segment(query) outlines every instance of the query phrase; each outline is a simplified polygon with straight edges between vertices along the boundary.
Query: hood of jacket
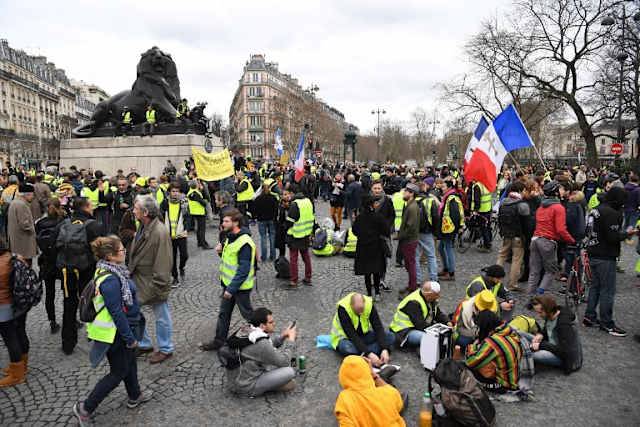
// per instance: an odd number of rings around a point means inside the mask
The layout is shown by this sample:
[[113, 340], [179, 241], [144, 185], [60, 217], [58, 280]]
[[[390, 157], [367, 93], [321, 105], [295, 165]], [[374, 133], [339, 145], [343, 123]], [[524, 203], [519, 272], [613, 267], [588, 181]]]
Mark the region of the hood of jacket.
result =
[[628, 194], [623, 188], [619, 187], [612, 187], [606, 194], [605, 199], [606, 203], [615, 209], [620, 209], [623, 205], [627, 198]]
[[522, 201], [522, 199], [518, 199], [509, 197], [505, 198], [500, 202], [500, 203], [505, 206], [508, 206], [516, 204]]
[[638, 188], [638, 185], [632, 182], [628, 182], [624, 185], [624, 189], [629, 192], [630, 192]]
[[542, 199], [541, 206], [544, 207], [548, 207], [554, 204], [559, 204], [560, 202], [561, 201], [557, 198], [553, 197], [545, 197]]
[[359, 391], [371, 389], [375, 387], [374, 381], [370, 373], [370, 369], [366, 361], [362, 357], [356, 356], [347, 356], [343, 361], [339, 371], [339, 380], [340, 384], [344, 390], [348, 390]]
[[233, 242], [242, 235], [245, 234], [251, 236], [251, 233], [248, 227], [244, 226], [243, 226], [240, 231], [240, 232], [236, 234], [230, 233], [226, 234], [229, 240], [229, 244]]

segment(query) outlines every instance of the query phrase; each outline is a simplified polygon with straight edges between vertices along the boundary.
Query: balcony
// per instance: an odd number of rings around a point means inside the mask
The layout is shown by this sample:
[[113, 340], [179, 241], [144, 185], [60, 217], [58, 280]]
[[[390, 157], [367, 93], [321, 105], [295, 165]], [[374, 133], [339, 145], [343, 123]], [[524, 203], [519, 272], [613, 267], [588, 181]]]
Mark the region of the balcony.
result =
[[15, 137], [16, 133], [15, 130], [12, 129], [0, 128], [0, 136], [2, 136]]

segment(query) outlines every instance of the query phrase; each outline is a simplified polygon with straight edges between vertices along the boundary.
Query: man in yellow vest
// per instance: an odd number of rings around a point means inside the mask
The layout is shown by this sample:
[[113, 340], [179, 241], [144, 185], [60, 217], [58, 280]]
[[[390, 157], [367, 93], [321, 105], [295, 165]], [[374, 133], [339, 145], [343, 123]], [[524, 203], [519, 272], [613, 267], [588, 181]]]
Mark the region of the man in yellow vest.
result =
[[96, 179], [92, 181], [82, 189], [81, 196], [91, 200], [94, 211], [94, 215], [97, 221], [99, 221], [108, 231], [109, 227], [110, 211], [108, 207], [108, 199], [107, 197], [110, 191], [110, 188], [108, 184], [103, 182], [103, 174], [99, 169], [95, 173]]
[[150, 103], [147, 108], [145, 115], [146, 120], [143, 127], [143, 131], [142, 136], [148, 135], [151, 137], [153, 136], [154, 128], [157, 127], [157, 122], [156, 111]]
[[481, 269], [482, 274], [473, 279], [468, 285], [466, 289], [466, 295], [469, 299], [484, 290], [490, 290], [496, 299], [501, 298], [499, 306], [503, 320], [509, 322], [513, 316], [514, 299], [510, 291], [503, 285], [502, 280], [505, 276], [505, 272], [503, 267], [499, 265], [492, 265]]
[[432, 281], [427, 281], [418, 289], [407, 295], [398, 305], [393, 319], [389, 328], [395, 335], [397, 345], [402, 348], [408, 347], [419, 347], [426, 328], [436, 323], [440, 323], [445, 324], [449, 323], [447, 315], [440, 310], [438, 303], [440, 295], [440, 286], [438, 282]]
[[168, 188], [168, 183], [166, 183], [166, 187], [160, 186], [156, 177], [150, 177], [148, 180], [148, 186], [151, 193], [156, 200], [159, 206], [162, 203], [166, 196], [165, 194]]
[[491, 199], [492, 195], [483, 184], [479, 182], [474, 182], [472, 186], [470, 209], [473, 214], [477, 214], [481, 216], [485, 219], [481, 228], [483, 242], [482, 246], [478, 248], [479, 252], [487, 253], [491, 251], [492, 236], [491, 233], [490, 224], [492, 205]]
[[[134, 118], [132, 113], [129, 109], [128, 106], [124, 106], [121, 115], [121, 121], [118, 127], [118, 133], [119, 133], [125, 136], [132, 131], [133, 121]], [[113, 136], [118, 136], [117, 134]]]
[[[185, 223], [185, 218], [189, 211], [188, 204], [186, 199], [180, 190], [180, 184], [177, 182], [172, 182], [170, 186], [168, 197], [160, 204], [160, 210], [164, 218], [164, 223], [170, 234], [172, 245], [172, 254], [173, 258], [172, 274], [173, 280], [172, 287], [177, 288], [180, 283], [178, 276], [178, 269], [181, 281], [184, 282], [185, 276], [185, 267], [188, 259], [187, 242], [188, 233]], [[180, 252], [180, 261], [179, 266], [177, 261], [178, 251]]]
[[189, 211], [195, 222], [196, 226], [197, 245], [205, 250], [213, 249], [206, 241], [205, 231], [206, 233], [206, 210], [207, 200], [204, 199], [202, 192], [202, 185], [197, 179], [190, 182], [190, 189], [187, 194]]
[[312, 270], [311, 260], [309, 251], [310, 241], [314, 226], [314, 205], [303, 193], [299, 192], [297, 185], [293, 184], [289, 187], [284, 189], [283, 194], [283, 199], [289, 203], [289, 207], [286, 218], [287, 236], [287, 241], [290, 253], [290, 282], [286, 289], [297, 289], [298, 283], [298, 254], [299, 252], [305, 265], [305, 273], [303, 281], [305, 285], [311, 286]]
[[254, 190], [250, 180], [241, 172], [237, 172], [236, 177], [236, 207], [245, 217], [249, 217], [249, 206], [253, 199], [254, 194]]
[[331, 332], [331, 344], [334, 349], [343, 356], [356, 355], [363, 355], [369, 359], [374, 367], [379, 367], [390, 362], [390, 350], [395, 340], [395, 334], [386, 331], [371, 298], [358, 293], [350, 293], [336, 303], [337, 311], [333, 318]]
[[227, 340], [231, 318], [234, 306], [237, 305], [242, 316], [249, 322], [253, 311], [250, 298], [250, 293], [254, 286], [255, 278], [256, 246], [250, 235], [249, 229], [242, 226], [243, 222], [242, 214], [236, 209], [231, 209], [224, 214], [222, 226], [226, 234], [225, 242], [217, 244], [216, 251], [221, 255], [220, 270], [221, 285], [223, 290], [214, 340], [200, 345], [201, 349], [205, 351], [218, 350]]

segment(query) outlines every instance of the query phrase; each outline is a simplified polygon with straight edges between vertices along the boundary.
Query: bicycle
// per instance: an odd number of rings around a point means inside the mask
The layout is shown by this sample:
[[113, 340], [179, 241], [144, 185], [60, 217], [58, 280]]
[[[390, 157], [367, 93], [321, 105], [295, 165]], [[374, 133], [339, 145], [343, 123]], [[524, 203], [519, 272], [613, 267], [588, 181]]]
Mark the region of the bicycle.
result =
[[459, 234], [455, 240], [456, 246], [459, 253], [463, 254], [476, 242], [482, 238], [481, 228], [486, 224], [487, 219], [479, 215], [471, 215], [465, 218], [465, 227], [462, 233]]
[[587, 253], [585, 249], [580, 246], [569, 246], [566, 250], [573, 250], [577, 252], [567, 282], [565, 293], [565, 303], [575, 314], [579, 305], [587, 301], [588, 290], [592, 279], [592, 275]]

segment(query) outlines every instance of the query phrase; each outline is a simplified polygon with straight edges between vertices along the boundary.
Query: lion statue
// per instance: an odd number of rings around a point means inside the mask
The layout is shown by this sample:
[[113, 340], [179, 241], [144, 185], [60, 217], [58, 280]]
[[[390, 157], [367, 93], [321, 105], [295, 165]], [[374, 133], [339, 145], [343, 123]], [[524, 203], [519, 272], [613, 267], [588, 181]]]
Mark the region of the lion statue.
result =
[[123, 110], [126, 105], [133, 116], [133, 125], [146, 122], [145, 113], [147, 106], [151, 103], [156, 111], [157, 121], [173, 121], [176, 116], [176, 108], [180, 100], [180, 85], [175, 64], [170, 54], [165, 53], [155, 46], [143, 53], [137, 67], [137, 77], [130, 90], [125, 90], [98, 104], [88, 124], [75, 127], [72, 132], [75, 137], [87, 137], [93, 135], [95, 131], [110, 122], [114, 127], [120, 123]]

